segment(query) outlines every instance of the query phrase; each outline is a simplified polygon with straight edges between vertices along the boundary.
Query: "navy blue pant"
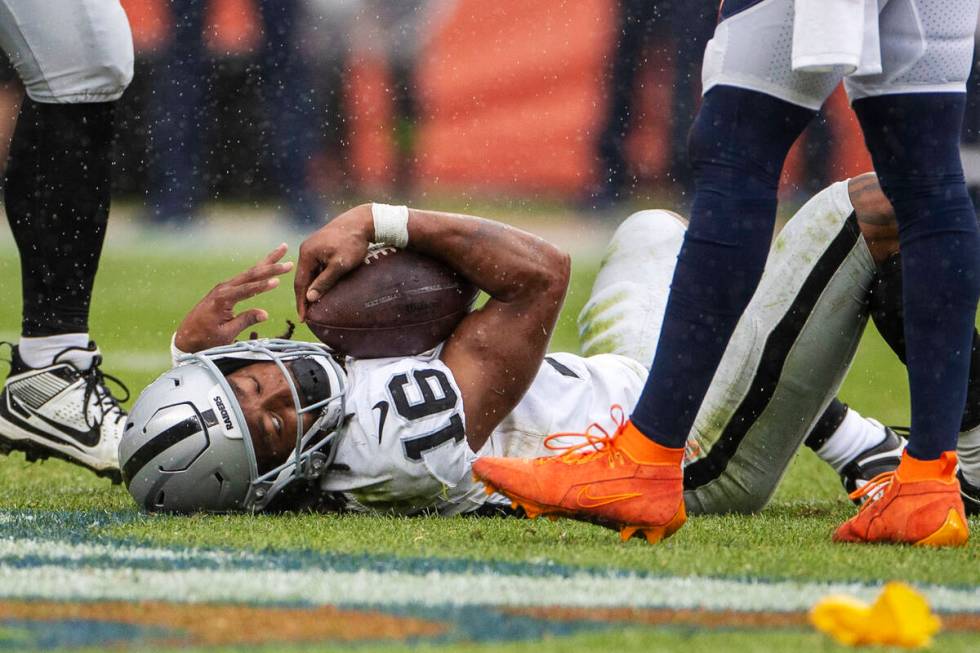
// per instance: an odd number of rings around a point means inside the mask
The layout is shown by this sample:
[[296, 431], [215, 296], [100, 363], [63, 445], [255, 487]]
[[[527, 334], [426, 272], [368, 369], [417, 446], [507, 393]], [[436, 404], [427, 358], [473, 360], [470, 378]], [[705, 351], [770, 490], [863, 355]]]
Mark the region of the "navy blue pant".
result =
[[[727, 343], [761, 276], [774, 224], [778, 179], [788, 150], [815, 113], [757, 92], [718, 86], [707, 93], [691, 134], [690, 150], [696, 178], [696, 192], [689, 229], [678, 260], [660, 341], [651, 373], [632, 418], [639, 429], [664, 446], [683, 446]], [[903, 296], [913, 419], [909, 454], [921, 459], [936, 459], [942, 451], [953, 449], [964, 405], [977, 300], [980, 295], [980, 241], [975, 214], [966, 191], [957, 150], [965, 100], [961, 93], [892, 95], [862, 100], [854, 103], [883, 188], [896, 209], [903, 255]]]
[[896, 95], [862, 99], [853, 103], [884, 192], [895, 209], [900, 234], [906, 355], [912, 406], [912, 426], [908, 453], [919, 459], [936, 459], [943, 451], [954, 449], [964, 410], [972, 350], [977, 301], [980, 296], [980, 242], [976, 214], [967, 191], [959, 155], [959, 143], [966, 101], [966, 94], [954, 93]]

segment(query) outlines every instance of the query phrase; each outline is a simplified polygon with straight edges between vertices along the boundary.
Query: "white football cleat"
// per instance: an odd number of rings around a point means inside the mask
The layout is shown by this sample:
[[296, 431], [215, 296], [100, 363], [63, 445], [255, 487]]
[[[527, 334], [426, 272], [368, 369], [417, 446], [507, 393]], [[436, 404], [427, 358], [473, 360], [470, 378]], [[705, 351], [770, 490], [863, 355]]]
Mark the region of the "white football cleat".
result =
[[[118, 445], [123, 432], [127, 415], [105, 384], [106, 378], [117, 383], [127, 395], [121, 401], [128, 399], [129, 392], [120, 381], [100, 371], [101, 357], [95, 344], [90, 342], [88, 349], [69, 348], [59, 354], [52, 365], [41, 368], [30, 368], [21, 360], [17, 347], [12, 346], [11, 370], [0, 394], [0, 453], [7, 454], [14, 450], [23, 451], [28, 462], [54, 457], [85, 467], [115, 483], [121, 482], [118, 460]], [[88, 358], [92, 359], [90, 367], [81, 370], [71, 358]]]

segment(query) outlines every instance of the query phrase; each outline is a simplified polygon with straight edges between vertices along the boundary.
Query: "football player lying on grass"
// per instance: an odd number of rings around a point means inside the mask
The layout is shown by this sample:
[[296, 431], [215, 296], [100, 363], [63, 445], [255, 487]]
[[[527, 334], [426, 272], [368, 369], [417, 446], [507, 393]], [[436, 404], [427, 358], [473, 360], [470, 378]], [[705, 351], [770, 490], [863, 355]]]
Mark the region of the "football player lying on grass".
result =
[[[300, 316], [314, 299], [362, 261], [370, 243], [380, 240], [438, 258], [488, 294], [488, 303], [464, 317], [447, 341], [423, 355], [377, 359], [339, 358], [322, 345], [282, 340], [233, 341], [242, 331], [268, 316], [258, 308], [235, 316], [235, 303], [276, 286], [279, 276], [291, 270], [282, 245], [250, 270], [214, 288], [184, 319], [174, 337], [175, 367], [145, 389], [133, 408], [120, 449], [123, 477], [137, 504], [150, 511], [222, 511], [306, 508], [461, 514], [510, 503], [472, 479], [471, 465], [480, 456], [532, 457], [551, 454], [564, 463], [604, 448], [642, 389], [656, 345], [668, 288], [686, 224], [676, 213], [656, 210], [634, 213], [615, 232], [579, 323], [583, 354], [545, 353], [569, 282], [569, 257], [539, 238], [493, 221], [411, 209], [404, 225], [376, 225], [370, 204], [337, 217], [302, 244], [296, 284]], [[778, 236], [761, 284], [726, 353], [688, 443], [684, 501], [692, 513], [755, 512], [764, 507], [803, 441], [839, 473], [849, 491], [897, 465], [905, 441], [876, 421], [864, 418], [835, 399], [866, 324], [878, 268], [898, 249], [892, 214], [872, 175], [832, 185], [802, 207]], [[631, 498], [593, 496], [585, 486], [574, 499], [584, 506]]]

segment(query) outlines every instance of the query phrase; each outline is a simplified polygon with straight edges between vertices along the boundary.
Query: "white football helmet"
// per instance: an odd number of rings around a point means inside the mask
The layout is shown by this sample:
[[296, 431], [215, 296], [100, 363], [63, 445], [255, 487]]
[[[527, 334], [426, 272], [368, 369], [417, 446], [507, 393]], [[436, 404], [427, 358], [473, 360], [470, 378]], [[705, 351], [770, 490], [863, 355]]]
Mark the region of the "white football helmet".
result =
[[[124, 484], [140, 506], [149, 511], [190, 512], [262, 511], [286, 487], [299, 480], [313, 481], [327, 469], [335, 453], [334, 440], [344, 417], [346, 374], [324, 345], [277, 339], [257, 339], [217, 347], [179, 358], [177, 366], [146, 387], [133, 406], [118, 450]], [[251, 363], [271, 361], [277, 365], [289, 385], [297, 415], [295, 452], [275, 468], [260, 475], [253, 443], [240, 403], [224, 376]], [[304, 432], [302, 414], [318, 414], [312, 426]]]

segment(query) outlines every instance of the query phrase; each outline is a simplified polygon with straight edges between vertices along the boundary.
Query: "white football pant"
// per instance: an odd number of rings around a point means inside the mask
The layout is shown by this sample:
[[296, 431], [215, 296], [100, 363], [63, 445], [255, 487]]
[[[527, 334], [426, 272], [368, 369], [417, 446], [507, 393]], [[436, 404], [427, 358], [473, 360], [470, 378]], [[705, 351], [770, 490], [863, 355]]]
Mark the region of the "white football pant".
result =
[[132, 79], [134, 58], [133, 43], [128, 19], [118, 0], [0, 0], [0, 44], [23, 82], [28, 96], [38, 103], [83, 103], [115, 101], [119, 98]]
[[[833, 185], [812, 198], [785, 226], [774, 243], [759, 287], [739, 322], [699, 412], [689, 439], [685, 475], [685, 502], [692, 514], [758, 511], [765, 506], [807, 434], [838, 391], [856, 351], [868, 317], [867, 300], [876, 269], [857, 224], [844, 181]], [[643, 211], [630, 216], [613, 236], [590, 298], [579, 318], [583, 354], [614, 353], [630, 356], [648, 368], [654, 357], [676, 257], [686, 228], [677, 215], [666, 211]]]

